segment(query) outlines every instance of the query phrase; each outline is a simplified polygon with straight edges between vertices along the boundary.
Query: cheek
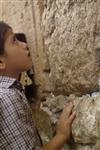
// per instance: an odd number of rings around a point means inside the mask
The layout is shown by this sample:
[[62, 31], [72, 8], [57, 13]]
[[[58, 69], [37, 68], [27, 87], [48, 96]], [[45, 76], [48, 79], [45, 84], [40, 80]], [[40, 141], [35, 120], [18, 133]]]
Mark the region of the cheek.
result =
[[[15, 63], [17, 68], [19, 68], [22, 69], [24, 71], [31, 68], [32, 67], [32, 60], [26, 54], [24, 54], [20, 56], [15, 58], [13, 61], [13, 63]], [[24, 69], [24, 70], [23, 69]]]
[[16, 63], [20, 62], [24, 62], [24, 61], [26, 58], [25, 54], [19, 51], [20, 50], [16, 50], [12, 52], [10, 56], [11, 56], [13, 62], [18, 62]]
[[12, 68], [13, 70], [17, 70], [24, 71], [30, 69], [32, 67], [32, 63], [31, 59], [26, 55], [28, 54], [21, 52], [23, 51], [16, 50], [12, 50], [11, 52], [10, 50], [8, 57], [7, 55], [7, 59], [6, 63], [8, 68]]

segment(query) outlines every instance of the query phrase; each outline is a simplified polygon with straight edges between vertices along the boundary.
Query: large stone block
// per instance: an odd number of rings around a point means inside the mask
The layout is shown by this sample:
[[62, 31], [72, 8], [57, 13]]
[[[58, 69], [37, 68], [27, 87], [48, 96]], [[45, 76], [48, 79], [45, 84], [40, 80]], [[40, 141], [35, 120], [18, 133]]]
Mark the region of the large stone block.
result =
[[[44, 101], [41, 105], [41, 109], [45, 111], [50, 116], [51, 120], [51, 125], [53, 126], [54, 132], [55, 130], [56, 124], [59, 118], [59, 114], [60, 115], [66, 101], [73, 101], [73, 102], [75, 106], [76, 115], [76, 119], [74, 121], [72, 128], [73, 137], [73, 141], [69, 145], [69, 149], [72, 150], [100, 150], [97, 148], [100, 148], [100, 110], [100, 93], [98, 92], [99, 93], [94, 93], [91, 95], [85, 95], [81, 97], [78, 97], [74, 95], [70, 95], [69, 97], [61, 95], [60, 95], [56, 97], [54, 95], [50, 95], [47, 99], [45, 103]], [[66, 150], [66, 148], [64, 149]]]
[[75, 107], [77, 113], [76, 118], [73, 125], [73, 131], [74, 139], [76, 143], [91, 144], [96, 144], [98, 140], [100, 137], [99, 129], [99, 125], [100, 117], [99, 118], [100, 112], [100, 93], [99, 95], [95, 97], [88, 95], [84, 96], [80, 98], [76, 98], [76, 100], [78, 100], [77, 104], [75, 101], [76, 105], [76, 109]]
[[99, 78], [100, 68], [99, 69], [100, 63], [99, 50], [100, 49], [96, 50], [100, 45], [100, 1], [98, 0], [63, 0], [45, 0], [44, 7], [43, 17], [42, 18], [43, 32], [45, 40], [45, 44], [47, 48], [47, 53], [49, 60], [51, 72], [50, 75], [53, 86], [55, 93], [67, 94], [66, 95], [73, 93], [78, 94], [83, 94], [90, 93], [99, 89], [98, 82]]

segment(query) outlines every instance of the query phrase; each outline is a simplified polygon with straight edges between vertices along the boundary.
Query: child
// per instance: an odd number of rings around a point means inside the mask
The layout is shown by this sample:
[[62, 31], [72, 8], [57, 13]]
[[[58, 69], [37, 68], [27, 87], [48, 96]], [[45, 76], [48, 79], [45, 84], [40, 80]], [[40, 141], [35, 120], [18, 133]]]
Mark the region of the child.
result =
[[69, 140], [71, 132], [71, 126], [73, 121], [75, 117], [75, 112], [72, 113], [73, 105], [72, 103], [67, 103], [63, 111], [59, 120], [58, 126], [56, 134], [48, 144], [44, 145], [41, 144], [41, 141], [38, 134], [35, 124], [32, 119], [32, 114], [29, 106], [28, 105], [27, 100], [25, 96], [21, 85], [18, 80], [19, 76], [21, 72], [29, 70], [32, 66], [32, 63], [28, 49], [27, 44], [17, 40], [15, 34], [14, 34], [12, 29], [9, 25], [4, 22], [0, 21], [0, 149], [3, 150], [41, 150], [39, 149], [48, 150], [61, 150], [61, 149], [65, 143]]

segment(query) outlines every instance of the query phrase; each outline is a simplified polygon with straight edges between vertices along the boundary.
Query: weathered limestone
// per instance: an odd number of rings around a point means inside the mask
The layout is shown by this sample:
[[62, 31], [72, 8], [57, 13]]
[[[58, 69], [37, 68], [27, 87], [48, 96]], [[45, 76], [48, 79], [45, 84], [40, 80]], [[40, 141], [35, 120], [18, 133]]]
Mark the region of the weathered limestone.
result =
[[[73, 147], [69, 149], [84, 150], [96, 150], [100, 149], [100, 143], [96, 141], [100, 141], [99, 128], [98, 120], [100, 120], [98, 116], [100, 112], [100, 95], [93, 97], [89, 95], [83, 95], [86, 94], [91, 93], [99, 90], [100, 64], [100, 48], [99, 50], [100, 44], [100, 1], [91, 0], [84, 0], [80, 1], [80, 0], [75, 1], [63, 0], [64, 1], [56, 0], [45, 0], [44, 6], [44, 10], [42, 20], [44, 39], [45, 37], [45, 44], [47, 48], [47, 54], [49, 61], [51, 71], [50, 74], [51, 81], [53, 85], [53, 89], [55, 94], [60, 95], [58, 94], [68, 95], [72, 94], [81, 95], [85, 96], [78, 97], [76, 96], [74, 97], [77, 114], [77, 116], [73, 125], [73, 135], [75, 143]], [[52, 121], [57, 121], [58, 116], [56, 116], [56, 111], [58, 110], [59, 104], [55, 105], [55, 109], [52, 110], [52, 105], [54, 105], [54, 97], [53, 100], [46, 100], [45, 105], [50, 101], [49, 109], [47, 113], [49, 112]], [[73, 99], [70, 95], [67, 99]]]
[[[74, 102], [77, 115], [72, 128], [74, 142], [73, 140], [71, 144], [65, 146], [64, 150], [100, 150], [100, 96], [99, 89], [100, 81], [100, 14], [100, 0], [14, 0], [16, 1], [10, 0], [4, 1], [0, 0], [0, 7], [3, 7], [0, 10], [0, 19], [2, 18], [13, 27], [15, 32], [21, 32], [25, 33], [27, 38], [32, 57], [33, 65], [34, 67], [35, 79], [38, 89], [38, 97], [41, 99], [47, 98], [45, 102], [41, 103], [41, 109], [34, 109], [34, 116], [36, 119], [37, 124], [44, 143], [50, 139], [52, 135], [52, 128], [55, 132], [55, 126], [66, 101], [70, 100]], [[49, 96], [50, 92], [54, 93]], [[99, 92], [97, 93], [92, 93], [93, 92]]]
[[47, 48], [47, 52], [49, 60], [51, 72], [50, 75], [54, 90], [57, 94], [62, 93], [67, 95], [73, 93], [80, 95], [87, 94], [85, 93], [90, 93], [99, 89], [98, 84], [99, 72], [100, 68], [98, 67], [99, 65], [99, 59], [97, 59], [99, 52], [95, 50], [100, 46], [99, 44], [100, 36], [100, 1], [98, 0], [97, 1], [93, 0], [76, 0], [78, 1], [72, 0], [74, 1], [68, 0], [45, 0], [45, 5], [42, 22], [43, 20], [43, 31], [45, 39], [45, 44]]
[[[75, 105], [76, 117], [76, 118], [73, 124], [73, 130], [72, 130], [74, 141], [73, 145], [74, 145], [71, 150], [74, 150], [76, 147], [76, 150], [82, 150], [80, 149], [87, 150], [92, 150], [96, 145], [98, 140], [99, 142], [100, 138], [100, 129], [99, 131], [100, 125], [100, 93], [93, 93], [93, 95], [92, 96], [88, 95], [85, 95], [81, 97], [77, 97], [74, 95], [70, 95], [69, 97], [61, 96], [60, 95], [56, 97], [53, 95], [52, 95], [49, 97], [48, 97], [47, 101], [42, 103], [41, 108], [42, 109], [45, 111], [50, 115], [51, 121], [52, 126], [56, 126], [54, 125], [56, 124], [62, 109], [63, 109], [65, 102], [71, 100], [69, 101], [73, 101]], [[99, 145], [100, 147], [100, 144]]]
[[36, 124], [42, 139], [43, 143], [46, 143], [52, 138], [53, 134], [51, 123], [49, 114], [45, 113], [45, 111], [39, 109], [39, 107], [35, 107], [33, 110], [34, 114], [33, 112], [33, 117], [35, 118]]

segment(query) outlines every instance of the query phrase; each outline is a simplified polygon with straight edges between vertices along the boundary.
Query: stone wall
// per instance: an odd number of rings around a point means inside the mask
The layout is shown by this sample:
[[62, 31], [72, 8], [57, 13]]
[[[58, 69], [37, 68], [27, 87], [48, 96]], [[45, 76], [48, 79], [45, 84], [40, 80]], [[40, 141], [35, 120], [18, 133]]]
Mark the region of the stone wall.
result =
[[[42, 17], [43, 33], [45, 40], [45, 45], [47, 48], [47, 56], [49, 60], [50, 68], [50, 79], [52, 83], [53, 87], [53, 92], [57, 97], [53, 96], [42, 105], [42, 107], [47, 113], [51, 115], [52, 124], [55, 124], [55, 120], [57, 121], [56, 113], [59, 112], [59, 108], [61, 105], [60, 101], [64, 102], [65, 97], [59, 97], [59, 95], [67, 96], [65, 101], [69, 100], [74, 101], [75, 107], [76, 113], [77, 111], [77, 116], [74, 122], [73, 127], [73, 139], [74, 137], [73, 143], [69, 144], [69, 149], [74, 150], [94, 150], [100, 149], [100, 145], [98, 141], [100, 140], [99, 127], [100, 102], [99, 85], [100, 68], [99, 65], [100, 59], [99, 55], [100, 41], [100, 1], [90, 0], [92, 1], [86, 0], [79, 0], [75, 1], [75, 0], [71, 1], [67, 0], [59, 1], [61, 0], [46, 0], [45, 2], [44, 11]], [[74, 96], [70, 95], [74, 93]], [[60, 99], [58, 102], [58, 96]]]
[[17, 0], [15, 1], [9, 0], [2, 2], [2, 18], [12, 26], [13, 26], [15, 32], [23, 32], [26, 34], [30, 49], [34, 68], [35, 77], [35, 81], [37, 85], [38, 89], [38, 96], [40, 100], [46, 100], [43, 102], [41, 102], [40, 108], [34, 110], [34, 116], [36, 120], [40, 133], [44, 142], [48, 141], [51, 137], [55, 129], [57, 121], [62, 110], [65, 102], [70, 100], [74, 102], [77, 115], [72, 127], [73, 138], [67, 146], [66, 144], [64, 150], [100, 150], [100, 95], [99, 91], [100, 87], [100, 35], [100, 0]]
[[[73, 94], [69, 96], [65, 96], [61, 95], [55, 97], [55, 96], [51, 94], [47, 99], [45, 103], [44, 101], [41, 105], [41, 109], [45, 111], [46, 113], [50, 115], [51, 122], [51, 126], [55, 129], [56, 124], [62, 109], [63, 109], [64, 105], [66, 102], [67, 101], [73, 101], [74, 105], [75, 103], [76, 118], [73, 124], [72, 128], [73, 138], [67, 146], [66, 144], [65, 150], [99, 150], [100, 148], [100, 110], [100, 94], [99, 92], [97, 93], [92, 93], [92, 95], [87, 94], [80, 97], [76, 96]], [[97, 147], [98, 144], [98, 149]]]
[[47, 52], [51, 70], [50, 75], [54, 90], [55, 93], [59, 94], [59, 93], [67, 95], [74, 93], [77, 95], [82, 95], [88, 93], [90, 93], [99, 89], [98, 83], [99, 69], [99, 64], [100, 60], [98, 59], [97, 58], [99, 54], [99, 50], [95, 50], [100, 46], [100, 41], [99, 43], [100, 37], [100, 1], [90, 0], [92, 1], [86, 0], [70, 0], [72, 1], [66, 0], [61, 1], [59, 0], [49, 0], [45, 1], [45, 6], [43, 15], [42, 19], [43, 23], [43, 28], [45, 40], [45, 44], [47, 48]]

